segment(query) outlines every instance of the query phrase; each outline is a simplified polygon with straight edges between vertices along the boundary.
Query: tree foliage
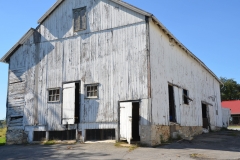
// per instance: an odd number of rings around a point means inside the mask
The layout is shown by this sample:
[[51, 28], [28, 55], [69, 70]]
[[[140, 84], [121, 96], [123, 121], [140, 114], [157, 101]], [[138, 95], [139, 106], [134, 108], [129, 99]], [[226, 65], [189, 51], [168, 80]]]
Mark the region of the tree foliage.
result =
[[221, 97], [222, 101], [235, 100], [240, 100], [240, 84], [239, 84], [233, 79], [229, 79], [221, 77], [220, 78], [221, 82], [225, 85], [222, 87], [221, 88]]

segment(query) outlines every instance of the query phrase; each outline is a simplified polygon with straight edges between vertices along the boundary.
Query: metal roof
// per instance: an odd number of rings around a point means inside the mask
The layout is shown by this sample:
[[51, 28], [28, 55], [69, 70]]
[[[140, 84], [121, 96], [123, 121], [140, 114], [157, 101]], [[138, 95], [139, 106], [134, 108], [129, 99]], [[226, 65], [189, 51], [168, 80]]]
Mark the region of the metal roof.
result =
[[229, 108], [231, 111], [231, 115], [235, 115], [240, 114], [240, 100], [233, 100], [231, 101], [222, 101], [222, 103], [221, 103], [223, 108]]
[[[159, 26], [172, 41], [176, 41], [174, 42], [181, 48], [194, 59], [202, 65], [208, 72], [214, 76], [219, 83], [222, 84], [222, 83], [219, 79], [205, 64], [190, 51], [169, 31], [154, 15], [150, 13], [136, 7], [128, 3], [124, 2], [120, 0], [109, 0], [127, 8], [140, 14], [144, 15], [148, 17], [151, 17], [155, 23]], [[66, 0], [59, 0], [41, 17], [38, 21], [39, 24], [42, 24], [51, 14], [61, 3], [65, 1]], [[16, 51], [11, 49], [0, 61], [3, 62], [5, 62], [8, 54], [10, 55], [9, 52], [11, 52]], [[16, 45], [13, 47], [14, 48]]]
[[30, 36], [34, 33], [35, 29], [31, 28], [30, 28], [26, 34], [10, 49], [0, 60], [0, 62], [2, 62], [7, 63], [12, 54], [22, 45], [23, 45]]

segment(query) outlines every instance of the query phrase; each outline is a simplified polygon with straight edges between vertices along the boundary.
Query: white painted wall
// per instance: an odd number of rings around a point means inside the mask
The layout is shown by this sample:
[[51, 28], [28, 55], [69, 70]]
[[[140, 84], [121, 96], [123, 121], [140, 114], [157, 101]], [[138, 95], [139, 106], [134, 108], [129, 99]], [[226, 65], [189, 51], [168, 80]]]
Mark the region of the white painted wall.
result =
[[[47, 103], [48, 95], [47, 89], [61, 87], [63, 82], [74, 81], [81, 81], [81, 90], [80, 129], [117, 128], [118, 120], [118, 101], [143, 99], [140, 105], [141, 120], [139, 124], [146, 125], [150, 123], [147, 78], [147, 39], [146, 35], [147, 31], [145, 17], [139, 14], [124, 8], [114, 3], [107, 0], [66, 0], [50, 15], [38, 29], [41, 36], [41, 42], [35, 44], [33, 36], [27, 41], [25, 45], [21, 46], [11, 58], [10, 63], [12, 67], [24, 66], [26, 75], [25, 105], [24, 112], [24, 125], [30, 126], [35, 125], [36, 117], [38, 125], [42, 125], [47, 126], [45, 130], [65, 130], [64, 126], [61, 125], [62, 111], [62, 102], [51, 103]], [[87, 6], [88, 18], [88, 26], [87, 30], [73, 33], [72, 22], [72, 9]], [[84, 99], [84, 84], [99, 83], [99, 99]], [[36, 116], [36, 107], [37, 106], [37, 114]], [[35, 103], [37, 97], [37, 105]]]
[[[152, 118], [153, 124], [158, 125], [169, 125], [169, 115], [168, 86], [168, 82], [180, 86], [181, 88], [174, 88], [175, 94], [175, 100], [179, 103], [175, 103], [177, 108], [179, 112], [176, 114], [181, 117], [177, 117], [178, 123], [182, 126], [202, 126], [202, 116], [201, 101], [208, 102], [214, 106], [209, 106], [211, 127], [222, 126], [222, 112], [220, 102], [220, 85], [218, 81], [198, 62], [189, 55], [177, 45], [173, 42], [170, 42], [168, 37], [154, 22], [150, 21], [150, 52], [151, 74], [152, 108]], [[189, 97], [194, 100], [187, 105], [183, 104], [182, 95], [182, 88], [187, 89], [189, 92]], [[215, 100], [211, 100], [208, 96], [216, 96]], [[218, 110], [218, 115], [216, 115], [216, 110]]]

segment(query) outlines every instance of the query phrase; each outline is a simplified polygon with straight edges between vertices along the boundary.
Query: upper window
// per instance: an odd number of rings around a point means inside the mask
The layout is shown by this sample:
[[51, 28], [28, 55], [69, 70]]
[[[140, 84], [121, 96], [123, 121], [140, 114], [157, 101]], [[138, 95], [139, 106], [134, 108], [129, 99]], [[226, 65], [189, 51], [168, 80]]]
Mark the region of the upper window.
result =
[[187, 105], [189, 104], [189, 100], [187, 99], [189, 99], [188, 94], [188, 90], [183, 89], [183, 100], [184, 104], [188, 104]]
[[60, 89], [59, 88], [57, 89], [49, 89], [48, 92], [48, 102], [59, 102], [60, 100]]
[[75, 9], [73, 10], [74, 24], [74, 32], [76, 32], [81, 30], [85, 30], [87, 27], [87, 22], [86, 24], [87, 19], [86, 14], [86, 7], [81, 8]]
[[86, 98], [98, 98], [98, 84], [93, 84], [91, 85], [86, 85]]

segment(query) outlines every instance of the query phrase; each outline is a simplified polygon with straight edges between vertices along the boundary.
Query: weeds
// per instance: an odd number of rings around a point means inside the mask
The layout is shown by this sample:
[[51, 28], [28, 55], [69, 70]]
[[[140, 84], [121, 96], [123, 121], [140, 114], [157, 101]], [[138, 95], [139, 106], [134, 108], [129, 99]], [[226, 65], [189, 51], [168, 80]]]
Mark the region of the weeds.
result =
[[129, 144], [126, 142], [122, 141], [120, 142], [116, 142], [115, 145], [116, 147], [120, 147], [127, 148], [129, 149], [129, 153], [130, 152], [138, 148], [139, 147], [143, 147], [147, 145], [139, 143], [133, 144]]
[[51, 141], [47, 141], [42, 144], [46, 145], [52, 145], [56, 144], [56, 141], [54, 140], [49, 140]]

